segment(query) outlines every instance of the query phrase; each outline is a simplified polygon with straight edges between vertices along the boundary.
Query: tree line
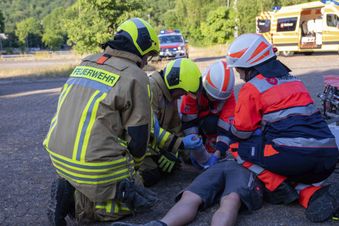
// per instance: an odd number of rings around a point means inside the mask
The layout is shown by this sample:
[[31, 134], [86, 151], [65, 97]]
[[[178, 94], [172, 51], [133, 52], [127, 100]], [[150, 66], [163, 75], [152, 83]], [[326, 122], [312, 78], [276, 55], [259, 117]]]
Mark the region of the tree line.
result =
[[159, 31], [163, 29], [179, 29], [192, 44], [202, 46], [223, 43], [233, 40], [235, 28], [239, 34], [250, 32], [255, 32], [255, 17], [262, 11], [271, 10], [273, 6], [280, 6], [291, 5], [311, 1], [308, 0], [182, 0], [56, 0], [1, 0], [0, 5], [0, 33], [4, 33], [9, 37], [1, 42], [4, 49], [18, 48], [24, 49], [35, 47], [57, 50], [67, 47], [71, 47], [79, 53], [95, 52], [99, 50], [99, 46], [111, 38], [120, 23], [130, 17], [141, 17], [148, 21]]

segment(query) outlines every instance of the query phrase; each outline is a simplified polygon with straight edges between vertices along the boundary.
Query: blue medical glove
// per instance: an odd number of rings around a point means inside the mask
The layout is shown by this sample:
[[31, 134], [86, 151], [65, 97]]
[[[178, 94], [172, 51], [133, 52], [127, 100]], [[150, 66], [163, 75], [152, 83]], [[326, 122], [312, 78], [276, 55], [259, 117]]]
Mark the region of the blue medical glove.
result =
[[196, 134], [191, 134], [186, 136], [182, 139], [184, 146], [184, 148], [187, 149], [196, 149], [200, 147], [203, 143], [201, 138]]
[[262, 134], [262, 130], [260, 128], [256, 129], [253, 133], [253, 136], [261, 136]]
[[216, 156], [212, 154], [206, 163], [203, 164], [204, 169], [206, 169], [216, 164], [219, 160], [220, 159]]

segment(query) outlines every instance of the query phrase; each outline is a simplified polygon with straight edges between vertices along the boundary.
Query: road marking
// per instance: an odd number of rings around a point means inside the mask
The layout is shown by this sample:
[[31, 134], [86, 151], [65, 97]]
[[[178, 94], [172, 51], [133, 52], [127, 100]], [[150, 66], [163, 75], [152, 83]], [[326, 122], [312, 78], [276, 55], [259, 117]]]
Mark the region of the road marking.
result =
[[60, 87], [58, 88], [48, 89], [38, 90], [23, 92], [11, 94], [5, 95], [0, 95], [0, 98], [14, 98], [19, 97], [32, 95], [39, 94], [45, 94], [47, 93], [56, 94], [60, 93], [61, 88]]

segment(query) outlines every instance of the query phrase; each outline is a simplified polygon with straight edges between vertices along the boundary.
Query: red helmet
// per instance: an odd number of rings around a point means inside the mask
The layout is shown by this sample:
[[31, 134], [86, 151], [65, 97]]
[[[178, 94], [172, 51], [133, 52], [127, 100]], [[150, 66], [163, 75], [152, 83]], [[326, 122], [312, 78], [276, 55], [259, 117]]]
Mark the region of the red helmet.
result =
[[211, 96], [216, 99], [221, 100], [225, 100], [231, 95], [234, 85], [235, 80], [233, 70], [230, 70], [230, 69], [225, 61], [217, 61], [217, 62], [209, 66], [205, 71], [203, 75], [203, 86], [206, 92]]

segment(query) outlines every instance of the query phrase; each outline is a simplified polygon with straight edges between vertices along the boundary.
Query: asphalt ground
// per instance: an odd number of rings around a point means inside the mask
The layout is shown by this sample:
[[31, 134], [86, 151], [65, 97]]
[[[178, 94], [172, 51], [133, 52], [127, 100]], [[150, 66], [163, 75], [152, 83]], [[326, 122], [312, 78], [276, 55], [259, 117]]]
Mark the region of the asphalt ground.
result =
[[[58, 95], [61, 87], [67, 78], [60, 78], [56, 79], [24, 79], [0, 80], [0, 226], [13, 225], [17, 226], [28, 225], [48, 225], [46, 214], [46, 208], [50, 190], [50, 185], [56, 175], [46, 152], [42, 146], [42, 142], [48, 130], [50, 121], [56, 109]], [[323, 75], [335, 74], [339, 76], [339, 56], [334, 54], [322, 54], [310, 56], [299, 55], [288, 58], [280, 58], [293, 70], [293, 74], [299, 76], [304, 82], [319, 107], [320, 103], [316, 95], [323, 90]], [[273, 205], [265, 204], [263, 208], [251, 214], [241, 213], [238, 220], [237, 225], [339, 225], [339, 222], [328, 222], [320, 224], [313, 224], [305, 218], [304, 211], [299, 205], [295, 204], [288, 206]], [[167, 212], [174, 203], [174, 197], [192, 181], [198, 172], [189, 166], [184, 166], [181, 172], [173, 176], [166, 178], [151, 189], [157, 192], [162, 202], [156, 207], [146, 213], [123, 219], [130, 222], [146, 222], [153, 219], [159, 219]], [[209, 225], [213, 212], [217, 209], [217, 205], [199, 213], [197, 218], [190, 225], [204, 226]], [[202, 70], [209, 64], [223, 57], [215, 57], [211, 58], [195, 58]], [[338, 174], [333, 174], [327, 181], [334, 182], [339, 180]], [[241, 82], [237, 79], [236, 92], [238, 92]], [[108, 223], [99, 223], [94, 225], [111, 225]]]

